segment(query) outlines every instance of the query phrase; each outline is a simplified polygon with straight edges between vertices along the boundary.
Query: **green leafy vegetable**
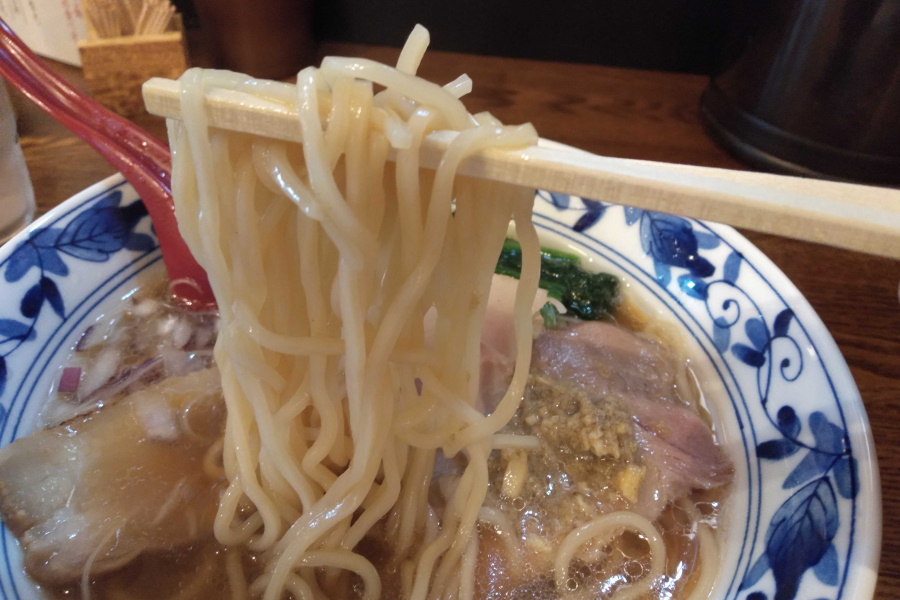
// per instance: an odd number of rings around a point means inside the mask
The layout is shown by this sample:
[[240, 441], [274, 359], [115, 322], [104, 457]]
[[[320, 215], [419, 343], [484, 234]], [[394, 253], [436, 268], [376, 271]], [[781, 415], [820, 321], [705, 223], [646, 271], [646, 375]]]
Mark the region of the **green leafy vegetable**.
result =
[[[616, 276], [606, 273], [590, 273], [581, 268], [579, 257], [569, 253], [542, 248], [541, 253], [541, 268], [540, 287], [547, 290], [549, 296], [561, 302], [572, 315], [584, 320], [598, 320], [612, 316], [618, 303], [619, 282]], [[501, 274], [519, 278], [521, 271], [521, 247], [516, 240], [506, 239], [495, 272]], [[547, 316], [542, 311], [546, 323]]]
[[559, 316], [559, 312], [555, 305], [547, 301], [541, 308], [539, 312], [542, 318], [544, 326], [549, 329], [556, 328], [559, 324], [558, 320]]

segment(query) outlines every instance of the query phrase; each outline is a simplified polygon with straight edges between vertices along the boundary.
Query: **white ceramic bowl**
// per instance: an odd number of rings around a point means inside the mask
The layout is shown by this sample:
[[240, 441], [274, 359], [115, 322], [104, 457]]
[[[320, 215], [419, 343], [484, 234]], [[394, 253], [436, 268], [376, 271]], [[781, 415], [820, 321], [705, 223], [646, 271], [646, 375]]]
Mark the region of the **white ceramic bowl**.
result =
[[[731, 228], [540, 191], [536, 196], [536, 221], [546, 243], [582, 254], [586, 261], [618, 274], [648, 310], [681, 325], [697, 359], [695, 363], [722, 440], [736, 463], [736, 480], [726, 508], [722, 566], [714, 597], [747, 600], [861, 600], [873, 596], [880, 547], [881, 501], [873, 442], [859, 394], [843, 358], [819, 318], [788, 279], [750, 243]], [[96, 316], [115, 307], [143, 270], [161, 267], [160, 257], [149, 221], [133, 190], [117, 175], [71, 198], [0, 249], [0, 445], [31, 432], [61, 363], [80, 334]], [[4, 529], [0, 551], [0, 593], [6, 598], [31, 598], [37, 593], [23, 574], [17, 543]]]

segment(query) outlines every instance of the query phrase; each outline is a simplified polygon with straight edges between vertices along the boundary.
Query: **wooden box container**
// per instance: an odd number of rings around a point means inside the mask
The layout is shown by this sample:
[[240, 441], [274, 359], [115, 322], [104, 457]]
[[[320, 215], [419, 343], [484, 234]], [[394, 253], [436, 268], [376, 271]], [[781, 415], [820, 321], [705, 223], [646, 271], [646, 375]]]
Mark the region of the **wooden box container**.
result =
[[141, 91], [142, 84], [151, 77], [177, 78], [187, 69], [187, 58], [182, 31], [173, 31], [160, 34], [135, 37], [123, 37], [82, 41], [79, 45], [85, 79], [91, 94], [101, 104], [119, 114], [128, 117], [136, 116], [145, 112]]

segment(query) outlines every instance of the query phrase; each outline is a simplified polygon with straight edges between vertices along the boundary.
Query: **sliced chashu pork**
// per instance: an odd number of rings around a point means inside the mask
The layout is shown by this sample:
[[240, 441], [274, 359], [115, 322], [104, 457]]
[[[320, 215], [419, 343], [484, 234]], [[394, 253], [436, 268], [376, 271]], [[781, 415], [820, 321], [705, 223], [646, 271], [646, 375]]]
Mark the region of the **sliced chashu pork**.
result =
[[91, 575], [103, 574], [125, 564], [142, 552], [171, 549], [210, 537], [221, 485], [215, 476], [206, 474], [202, 465], [208, 449], [221, 436], [225, 414], [217, 369], [208, 369], [182, 377], [171, 378], [134, 393], [115, 404], [50, 429], [38, 431], [0, 450], [0, 512], [7, 527], [21, 542], [27, 571], [40, 583], [59, 584], [79, 580], [89, 562]]
[[[605, 322], [576, 322], [564, 328], [545, 330], [534, 340], [530, 382], [519, 412], [510, 425], [511, 431], [538, 436], [540, 449], [492, 454], [494, 486], [488, 497], [487, 505], [504, 513], [514, 528], [513, 538], [523, 541], [519, 551], [512, 551], [489, 528], [480, 536], [483, 544], [478, 566], [480, 597], [529, 597], [549, 591], [547, 575], [552, 573], [560, 543], [571, 531], [603, 514], [618, 510], [632, 510], [654, 521], [668, 504], [689, 495], [693, 489], [710, 489], [729, 483], [733, 474], [732, 462], [714, 440], [712, 431], [696, 410], [683, 402], [676, 392], [677, 369], [684, 368], [666, 347], [646, 337]], [[527, 481], [511, 494], [506, 491], [507, 475], [524, 455]], [[577, 557], [590, 563], [598, 558], [590, 547]], [[497, 596], [493, 592], [499, 588], [507, 591]]]
[[584, 322], [567, 328], [546, 330], [535, 341], [532, 371], [581, 387], [588, 396], [599, 400], [610, 394], [621, 398], [634, 418], [640, 460], [647, 469], [634, 510], [653, 520], [669, 502], [688, 495], [693, 489], [711, 489], [731, 481], [733, 464], [721, 447], [716, 444], [711, 429], [694, 409], [686, 405], [676, 394], [676, 369], [684, 367], [675, 362], [670, 352], [659, 343], [606, 322]]
[[[478, 409], [485, 414], [491, 413], [508, 388], [515, 364], [516, 348], [516, 341], [514, 311], [518, 281], [514, 278], [502, 275], [494, 275], [484, 317], [480, 348], [481, 352]], [[536, 313], [549, 301], [546, 290], [538, 289], [532, 305], [532, 313]]]

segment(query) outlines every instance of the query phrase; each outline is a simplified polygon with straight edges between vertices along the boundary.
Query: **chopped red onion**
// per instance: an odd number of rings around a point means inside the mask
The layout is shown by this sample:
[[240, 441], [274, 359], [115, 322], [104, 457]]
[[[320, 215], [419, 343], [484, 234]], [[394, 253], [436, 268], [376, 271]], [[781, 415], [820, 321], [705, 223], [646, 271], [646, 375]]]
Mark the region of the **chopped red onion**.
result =
[[136, 316], [143, 317], [149, 317], [160, 308], [161, 304], [157, 301], [150, 299], [146, 300], [134, 301], [132, 311]]
[[172, 333], [172, 345], [177, 349], [184, 349], [192, 337], [193, 332], [190, 324], [185, 319], [178, 319], [175, 323]]
[[149, 439], [159, 442], [175, 442], [180, 435], [177, 418], [174, 410], [163, 395], [156, 393], [148, 393], [144, 392], [135, 398], [134, 405], [136, 416], [143, 427]]
[[192, 354], [188, 352], [169, 347], [161, 347], [160, 352], [165, 368], [166, 376], [182, 376], [194, 371], [198, 370], [192, 363]]
[[201, 323], [196, 329], [190, 343], [184, 349], [197, 350], [211, 348], [215, 342], [217, 330], [218, 320], [216, 319], [211, 322]]
[[84, 373], [80, 394], [83, 397], [89, 396], [108, 382], [114, 378], [118, 369], [122, 359], [121, 352], [115, 348], [106, 347], [93, 358], [90, 364], [90, 368]]
[[161, 377], [163, 373], [163, 363], [161, 357], [153, 357], [138, 365], [123, 368], [81, 400], [82, 403], [93, 402], [104, 402], [121, 392], [127, 392], [136, 388], [136, 384], [145, 385], [154, 381]]
[[65, 367], [62, 372], [59, 383], [58, 391], [62, 393], [67, 393], [76, 392], [80, 384], [82, 371], [81, 367]]
[[87, 327], [79, 339], [74, 348], [75, 352], [81, 352], [89, 348], [92, 344], [91, 335], [94, 330], [94, 326], [92, 325]]

